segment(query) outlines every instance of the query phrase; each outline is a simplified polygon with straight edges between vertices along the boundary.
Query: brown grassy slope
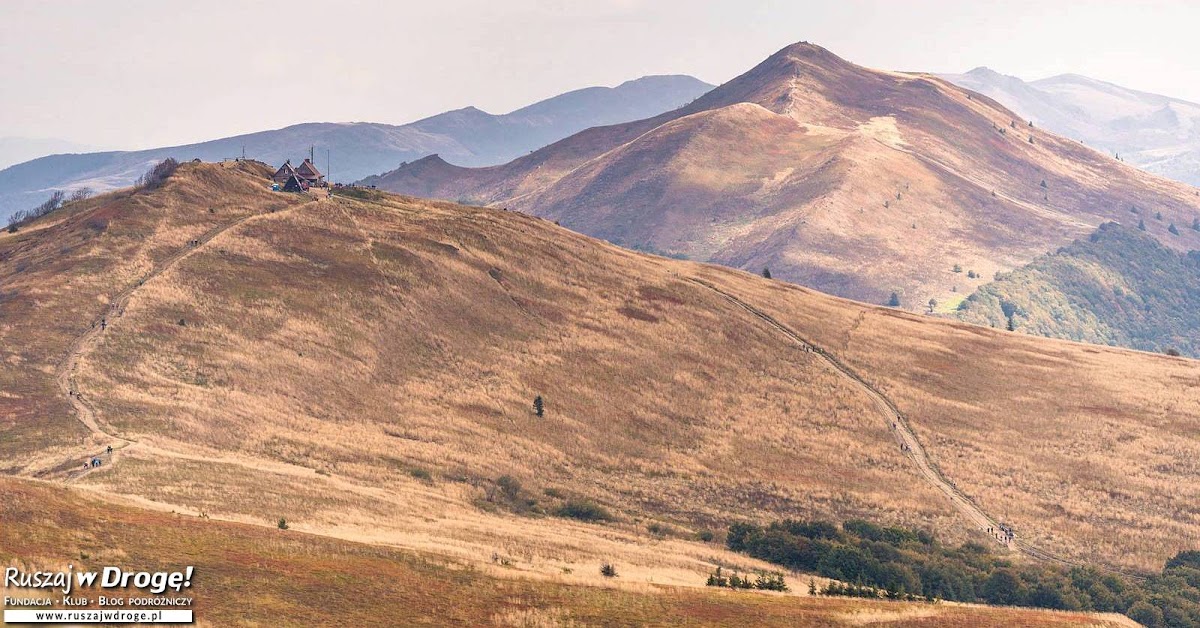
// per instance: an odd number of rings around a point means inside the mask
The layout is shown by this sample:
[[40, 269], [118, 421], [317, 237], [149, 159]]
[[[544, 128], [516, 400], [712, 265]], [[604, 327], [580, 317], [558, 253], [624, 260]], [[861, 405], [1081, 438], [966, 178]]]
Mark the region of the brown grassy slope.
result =
[[[882, 303], [893, 290], [900, 293], [905, 307], [920, 310], [931, 296], [941, 301], [970, 292], [980, 283], [950, 272], [955, 263], [991, 278], [995, 271], [1011, 269], [1088, 232], [1105, 220], [1128, 218], [1130, 205], [1164, 213], [1160, 238], [1180, 250], [1200, 247], [1200, 234], [1166, 235], [1166, 223], [1187, 224], [1200, 213], [1196, 190], [1136, 170], [1078, 144], [1031, 127], [998, 104], [930, 76], [876, 71], [851, 64], [816, 46], [799, 44], [783, 49], [754, 68], [677, 111], [636, 123], [591, 129], [508, 164], [487, 169], [460, 169], [429, 158], [370, 181], [385, 189], [434, 197], [480, 201], [551, 217], [576, 230], [622, 244], [757, 271], [768, 265], [776, 276], [856, 299]], [[750, 115], [746, 102], [761, 108]]]
[[[258, 218], [229, 232], [141, 289], [89, 359], [79, 381], [96, 406], [101, 421], [126, 437], [183, 449], [197, 447], [317, 468], [369, 484], [384, 485], [420, 468], [486, 485], [502, 474], [514, 475], [537, 491], [553, 487], [588, 495], [623, 513], [667, 518], [690, 526], [721, 525], [735, 514], [871, 516], [953, 530], [948, 508], [916, 480], [868, 399], [807, 355], [777, 341], [772, 332], [676, 275], [663, 261], [623, 251], [521, 214], [387, 198], [373, 204], [340, 197]], [[546, 397], [547, 418], [532, 416], [532, 399]]]
[[747, 283], [742, 275], [708, 269], [709, 277], [796, 329], [843, 360], [892, 399], [909, 418], [937, 465], [987, 511], [1015, 525], [1021, 538], [1076, 558], [1138, 569], [1155, 569], [1177, 551], [1200, 545], [1200, 514], [1195, 507], [1200, 488], [1189, 480], [1199, 470], [1200, 405], [1192, 392], [1200, 382], [1200, 364], [1191, 360], [1038, 338], [957, 323], [934, 321], [901, 312], [820, 297], [804, 289], [782, 284]]
[[[336, 526], [338, 514], [366, 531], [411, 516], [431, 538], [458, 519], [471, 519], [478, 548], [492, 523], [474, 508], [502, 474], [516, 475], [544, 508], [559, 505], [543, 488], [588, 496], [615, 511], [625, 529], [640, 530], [651, 520], [693, 530], [742, 518], [862, 516], [930, 528], [962, 539], [947, 503], [918, 479], [864, 393], [749, 314], [685, 277], [708, 275], [846, 359], [900, 403], [947, 474], [991, 513], [1015, 523], [1021, 535], [1074, 557], [1148, 568], [1197, 543], [1188, 492], [1197, 410], [1178, 390], [1196, 381], [1195, 364], [916, 319], [734, 272], [640, 255], [603, 244], [523, 214], [395, 198], [299, 202], [273, 214], [265, 209], [283, 198], [255, 188], [230, 200], [254, 215], [143, 285], [84, 364], [79, 380], [103, 424], [139, 442], [112, 468], [84, 480], [105, 490], [262, 522], [305, 508], [312, 529]], [[193, 177], [229, 177], [232, 191], [244, 176], [204, 165], [187, 167], [151, 199], [168, 200], [193, 187]], [[56, 464], [54, 456], [38, 451], [10, 458], [26, 474]], [[40, 295], [43, 307], [68, 307], [76, 295], [67, 287]], [[547, 398], [547, 417], [534, 418], [529, 404], [538, 393]], [[342, 500], [306, 504], [305, 491], [319, 489]], [[61, 440], [52, 430], [32, 431], [50, 448]], [[191, 206], [175, 205], [172, 215], [193, 216]], [[557, 523], [539, 520], [539, 530], [549, 536]]]
[[[57, 571], [73, 563], [77, 571], [115, 565], [130, 571], [172, 571], [195, 565], [193, 584], [180, 595], [193, 598], [198, 625], [313, 625], [334, 622], [351, 625], [408, 625], [417, 623], [512, 626], [549, 625], [694, 625], [834, 626], [865, 621], [901, 621], [920, 626], [1124, 626], [1118, 617], [1015, 609], [876, 602], [645, 586], [623, 585], [620, 577], [604, 588], [568, 584], [565, 580], [526, 580], [508, 576], [500, 569], [482, 571], [433, 555], [338, 541], [290, 531], [273, 530], [106, 504], [48, 485], [0, 477], [0, 565]], [[5, 594], [27, 598], [29, 591], [5, 590]]]
[[[72, 417], [69, 403], [56, 389], [53, 374], [73, 339], [108, 314], [107, 307], [116, 293], [147, 275], [161, 261], [213, 227], [244, 217], [250, 209], [265, 211], [285, 204], [284, 199], [258, 193], [265, 167], [244, 163], [195, 169], [190, 165], [182, 167], [193, 174], [187, 187], [171, 185], [155, 193], [123, 191], [72, 204], [15, 234], [0, 233], [0, 357], [6, 367], [0, 370], [0, 459], [9, 473], [22, 469], [19, 459], [27, 461], [52, 449], [74, 450], [91, 442], [88, 432]], [[34, 465], [44, 469], [44, 463], [58, 458], [47, 458]]]

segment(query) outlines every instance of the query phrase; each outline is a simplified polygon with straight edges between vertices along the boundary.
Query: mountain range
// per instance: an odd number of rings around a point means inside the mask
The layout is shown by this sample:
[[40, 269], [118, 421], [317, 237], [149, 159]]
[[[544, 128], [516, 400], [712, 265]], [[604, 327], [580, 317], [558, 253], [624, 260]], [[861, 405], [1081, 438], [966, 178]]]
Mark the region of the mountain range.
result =
[[55, 138], [36, 138], [8, 136], [10, 137], [0, 137], [0, 169], [6, 168], [12, 165], [55, 153], [80, 152], [96, 150], [90, 147], [66, 140]]
[[[1179, 357], [1022, 334], [1068, 335], [1081, 300], [1094, 301], [1092, 327], [1125, 344], [1188, 331], [1173, 309], [1192, 306], [1200, 216], [1198, 193], [1042, 128], [983, 95], [931, 75], [865, 69], [812, 44], [800, 42], [680, 108], [633, 121], [588, 128], [507, 163], [474, 168], [427, 156], [367, 181], [379, 186], [469, 202], [456, 204], [356, 186], [276, 193], [269, 184], [275, 165], [253, 160], [164, 164], [155, 180], [61, 205], [0, 234], [0, 473], [0, 562], [92, 566], [113, 560], [148, 572], [196, 562], [207, 621], [312, 625], [333, 609], [348, 623], [374, 625], [396, 618], [479, 625], [710, 623], [776, 624], [917, 620], [932, 625], [1112, 625], [1121, 620], [1088, 612], [1121, 612], [1150, 624], [1199, 621], [1197, 483], [1200, 363]], [[777, 578], [797, 593], [840, 581], [908, 596], [1051, 607], [1062, 612], [710, 590], [720, 568], [745, 574], [797, 568]]]
[[277, 164], [306, 157], [314, 145], [317, 165], [331, 170], [331, 179], [348, 182], [393, 168], [398, 164], [436, 153], [462, 165], [485, 165], [501, 163], [585, 128], [637, 119], [673, 109], [709, 90], [713, 86], [688, 76], [645, 76], [614, 87], [592, 87], [564, 93], [503, 115], [495, 115], [470, 107], [447, 112], [404, 125], [369, 123], [310, 123], [193, 144], [144, 150], [49, 155], [0, 170], [0, 220], [18, 210], [38, 205], [55, 189], [70, 190], [86, 187], [101, 192], [127, 186], [154, 164], [170, 156], [178, 160], [200, 159], [210, 161], [246, 156]]
[[875, 303], [898, 302], [907, 309], [952, 312], [959, 302], [998, 272], [1011, 270], [1093, 231], [1103, 222], [1129, 220], [1131, 206], [1161, 216], [1147, 232], [1179, 252], [1200, 247], [1200, 232], [1168, 233], [1168, 224], [1189, 225], [1200, 215], [1200, 194], [1191, 187], [1149, 174], [1071, 139], [1058, 136], [990, 99], [932, 75], [873, 70], [852, 64], [816, 45], [801, 43], [784, 48], [754, 68], [679, 109], [639, 121], [589, 129], [503, 165], [464, 169], [433, 155], [363, 181], [391, 191], [505, 207], [552, 219], [569, 228], [638, 250], [722, 264], [780, 278], [842, 296]]
[[1028, 82], [980, 66], [966, 73], [940, 75], [947, 80], [993, 98], [1039, 126], [1119, 156], [1122, 160], [1163, 176], [1194, 185], [1200, 185], [1200, 104], [1176, 98], [1136, 90], [1075, 74], [1065, 74]]

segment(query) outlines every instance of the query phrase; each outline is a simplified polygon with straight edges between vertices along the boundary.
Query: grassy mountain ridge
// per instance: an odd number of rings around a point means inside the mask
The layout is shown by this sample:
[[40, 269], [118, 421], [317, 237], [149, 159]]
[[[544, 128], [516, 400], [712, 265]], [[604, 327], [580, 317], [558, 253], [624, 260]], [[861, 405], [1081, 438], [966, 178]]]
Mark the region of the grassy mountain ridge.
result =
[[1088, 238], [1074, 242], [1019, 269], [998, 276], [996, 280], [981, 287], [961, 304], [958, 315], [961, 320], [1005, 328], [1011, 315], [1015, 328], [1025, 333], [1160, 352], [1173, 348], [1191, 356], [1199, 355], [1200, 341], [1195, 332], [1200, 322], [1192, 317], [1200, 304], [1200, 262], [1195, 253], [1181, 254], [1165, 247], [1138, 229], [1107, 222]]
[[[774, 276], [860, 301], [883, 303], [896, 291], [904, 308], [920, 311], [931, 297], [941, 303], [981, 285], [949, 272], [956, 263], [989, 277], [1088, 234], [1102, 222], [1121, 218], [1131, 204], [1164, 214], [1168, 221], [1189, 225], [1200, 212], [1200, 198], [1191, 187], [1157, 178], [1032, 125], [991, 99], [929, 75], [879, 71], [855, 65], [816, 45], [802, 43], [784, 48], [755, 67], [682, 108], [646, 120], [585, 131], [503, 165], [475, 170], [424, 159], [367, 181], [387, 190], [510, 208], [553, 219], [570, 228], [626, 246], [727, 265], [757, 273], [768, 266]], [[1200, 247], [1200, 234], [1185, 232], [1180, 236], [1154, 232], [1166, 246], [1182, 250]]]
[[[864, 389], [739, 302], [758, 309], [855, 370], [902, 412], [939, 470], [980, 507], [1016, 527], [1021, 538], [1069, 559], [1130, 569], [1157, 569], [1167, 557], [1199, 544], [1190, 516], [1196, 420], [1200, 407], [1178, 388], [1200, 377], [1192, 361], [1012, 334], [855, 303], [730, 269], [633, 253], [518, 212], [431, 202], [369, 191], [330, 198], [269, 192], [262, 164], [185, 164], [161, 187], [96, 197], [41, 218], [15, 234], [0, 234], [0, 344], [3, 354], [0, 438], [7, 474], [62, 479], [108, 498], [260, 525], [285, 517], [296, 531], [441, 553], [477, 565], [511, 556], [526, 574], [543, 577], [616, 559], [630, 581], [700, 584], [715, 562], [737, 559], [695, 538], [736, 521], [787, 517], [860, 518], [926, 529], [950, 541], [996, 542], [963, 517], [900, 449], [889, 417]], [[70, 380], [94, 415], [95, 429], [79, 424], [58, 378], [62, 364], [76, 364]], [[117, 450], [101, 469], [82, 475], [78, 461], [112, 443]], [[108, 318], [104, 333], [88, 335], [99, 317]], [[532, 411], [536, 395], [545, 399], [544, 417]]]

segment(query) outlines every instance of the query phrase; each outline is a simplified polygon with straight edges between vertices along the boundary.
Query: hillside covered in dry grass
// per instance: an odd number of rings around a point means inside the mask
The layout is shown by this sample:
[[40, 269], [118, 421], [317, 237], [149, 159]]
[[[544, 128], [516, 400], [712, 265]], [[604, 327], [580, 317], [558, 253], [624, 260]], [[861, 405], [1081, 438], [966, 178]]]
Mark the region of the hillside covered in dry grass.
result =
[[[841, 362], [902, 412], [933, 464], [965, 497], [1016, 528], [1020, 537], [1070, 560], [1137, 570], [1157, 569], [1167, 557], [1200, 544], [1190, 509], [1200, 407], [1181, 392], [1200, 381], [1200, 368], [1186, 360], [1028, 337], [858, 304], [733, 270], [630, 252], [518, 212], [445, 204], [364, 191], [330, 197], [271, 193], [260, 164], [186, 164], [158, 189], [137, 189], [74, 203], [0, 239], [0, 391], [5, 473], [61, 481], [106, 499], [263, 526], [285, 517], [293, 529], [352, 541], [388, 544], [479, 565], [508, 564], [512, 574], [594, 584], [603, 561], [619, 564], [624, 581], [696, 586], [715, 563], [770, 568], [705, 540], [735, 521], [762, 522], [787, 517], [859, 518], [926, 529], [949, 541], [995, 542], [912, 463], [877, 397], [829, 361]], [[117, 451], [102, 468], [81, 474], [79, 461], [112, 443]], [[544, 399], [544, 416], [532, 411], [537, 396]]]
[[[854, 65], [815, 45], [800, 43], [786, 48], [681, 109], [639, 122], [589, 129], [501, 166], [473, 169], [455, 167], [433, 156], [366, 181], [392, 191], [510, 208], [553, 219], [574, 230], [640, 250], [718, 263], [756, 273], [768, 266], [775, 277], [866, 302], [885, 303], [895, 291], [903, 308], [921, 311], [932, 297], [947, 311], [998, 272], [1010, 270], [1089, 233], [1104, 221], [1128, 219], [1131, 205], [1164, 217], [1148, 231], [1176, 251], [1200, 247], [1200, 232], [1167, 233], [1168, 224], [1189, 225], [1200, 215], [1200, 195], [1188, 186], [1147, 174], [1073, 141], [1036, 128], [996, 102], [927, 74], [879, 71]], [[975, 271], [972, 277], [951, 271], [956, 266]]]
[[608, 626], [685, 625], [840, 626], [882, 622], [916, 622], [932, 628], [969, 624], [973, 626], [1119, 627], [1131, 625], [1119, 616], [960, 605], [943, 605], [727, 592], [610, 580], [604, 587], [580, 586], [567, 576], [545, 579], [512, 578], [503, 566], [485, 569], [432, 554], [348, 542], [290, 531], [275, 530], [109, 504], [48, 485], [0, 477], [0, 518], [0, 563], [54, 570], [73, 564], [79, 569], [118, 563], [135, 570], [172, 570], [184, 563], [195, 566], [195, 579], [182, 594], [193, 597], [198, 626], [238, 625], [307, 626], [337, 622], [360, 625], [432, 624], [515, 627], [601, 625]]

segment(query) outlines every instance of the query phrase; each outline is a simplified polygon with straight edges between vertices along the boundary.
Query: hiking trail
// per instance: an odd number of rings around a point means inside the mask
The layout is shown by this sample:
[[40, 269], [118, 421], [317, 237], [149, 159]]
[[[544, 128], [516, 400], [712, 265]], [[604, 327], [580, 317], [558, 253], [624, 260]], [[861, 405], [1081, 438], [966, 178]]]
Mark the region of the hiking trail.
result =
[[[93, 321], [91, 327], [73, 341], [64, 357], [56, 367], [56, 382], [63, 395], [67, 396], [77, 418], [93, 435], [112, 441], [113, 454], [106, 454], [110, 465], [116, 452], [134, 445], [137, 441], [107, 432], [97, 421], [95, 410], [79, 390], [76, 377], [81, 359], [93, 350], [112, 322], [122, 317], [128, 303], [139, 288], [202, 248], [213, 239], [252, 218], [268, 214], [252, 213], [210, 229], [165, 259], [139, 280], [125, 287], [113, 298], [105, 311]], [[85, 477], [98, 468], [90, 466], [84, 470], [72, 472], [65, 481], [69, 483]], [[103, 457], [101, 453], [87, 459]]]
[[891, 400], [839, 359], [767, 314], [728, 292], [702, 279], [687, 276], [688, 280], [718, 294], [726, 300], [766, 323], [807, 352], [814, 354], [867, 395], [887, 421], [890, 430], [905, 453], [926, 481], [949, 499], [954, 507], [972, 524], [999, 544], [1032, 558], [1071, 567], [1093, 567], [1142, 581], [1142, 576], [1064, 558], [1037, 547], [1013, 535], [1007, 543], [995, 534], [1001, 523], [983, 510], [936, 467], [920, 442], [905, 416]]

